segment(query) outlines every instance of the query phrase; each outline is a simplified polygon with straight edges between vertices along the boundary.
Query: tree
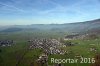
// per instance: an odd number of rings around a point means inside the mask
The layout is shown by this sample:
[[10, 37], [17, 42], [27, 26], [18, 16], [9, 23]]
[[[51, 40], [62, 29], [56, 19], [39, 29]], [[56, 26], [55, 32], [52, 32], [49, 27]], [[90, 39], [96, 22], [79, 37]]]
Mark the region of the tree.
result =
[[0, 50], [0, 54], [2, 52], [1, 48]]

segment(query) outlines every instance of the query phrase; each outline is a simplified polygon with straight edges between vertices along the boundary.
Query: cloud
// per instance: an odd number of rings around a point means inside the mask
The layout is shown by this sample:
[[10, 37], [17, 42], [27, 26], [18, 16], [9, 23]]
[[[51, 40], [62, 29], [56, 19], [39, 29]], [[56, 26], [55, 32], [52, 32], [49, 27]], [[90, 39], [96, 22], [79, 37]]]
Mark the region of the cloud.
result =
[[10, 5], [3, 3], [0, 2], [1, 5], [6, 6], [5, 10], [6, 9], [10, 9], [11, 11], [16, 10], [20, 12], [25, 12], [25, 11], [12, 5]]
[[11, 6], [11, 4], [0, 2], [0, 5], [2, 5], [1, 8], [3, 9], [0, 9], [1, 11], [4, 10], [6, 10], [3, 12], [11, 11], [12, 13], [12, 11], [25, 13], [26, 12], [22, 9], [15, 6], [14, 5], [13, 3]]

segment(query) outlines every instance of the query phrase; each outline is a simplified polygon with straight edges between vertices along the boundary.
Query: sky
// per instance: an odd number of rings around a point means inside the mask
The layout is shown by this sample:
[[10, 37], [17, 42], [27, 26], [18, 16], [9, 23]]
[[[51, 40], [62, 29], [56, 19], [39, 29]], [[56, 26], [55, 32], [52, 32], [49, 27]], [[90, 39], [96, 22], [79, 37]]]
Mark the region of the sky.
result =
[[69, 23], [80, 22], [87, 21], [100, 18], [100, 0], [0, 0], [0, 25], [21, 25], [38, 24], [58, 24]]

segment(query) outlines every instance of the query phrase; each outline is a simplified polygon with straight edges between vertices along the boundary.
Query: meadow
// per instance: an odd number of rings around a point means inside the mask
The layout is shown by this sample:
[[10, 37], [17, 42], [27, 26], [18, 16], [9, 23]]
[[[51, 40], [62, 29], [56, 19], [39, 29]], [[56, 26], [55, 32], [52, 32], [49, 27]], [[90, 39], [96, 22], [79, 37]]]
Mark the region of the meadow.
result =
[[[65, 35], [69, 35], [68, 34], [67, 32], [52, 32], [46, 31], [48, 32], [44, 31], [35, 32], [29, 31], [31, 32], [23, 32], [7, 33], [0, 33], [0, 40], [14, 40], [14, 44], [12, 46], [8, 46], [4, 47], [0, 46], [0, 66], [31, 66], [35, 65], [33, 66], [38, 66], [38, 63], [35, 62], [36, 58], [37, 60], [38, 58], [43, 52], [43, 50], [39, 49], [35, 49], [35, 50], [33, 49], [29, 50], [28, 47], [29, 49], [29, 45], [28, 41], [29, 39], [38, 38], [56, 38], [56, 39], [60, 38], [64, 38]], [[75, 55], [80, 55], [84, 57], [85, 58], [93, 58], [97, 55], [95, 54], [99, 54], [100, 52], [100, 38], [96, 39], [84, 40], [79, 39], [73, 40], [67, 40], [73, 43], [78, 43], [74, 46], [70, 46], [62, 47], [60, 48], [67, 51], [70, 52], [63, 55], [55, 54], [53, 54], [48, 56], [49, 60], [48, 58], [48, 64], [52, 65], [50, 66], [54, 65], [50, 63], [50, 58], [75, 58]], [[62, 65], [67, 66], [91, 66], [91, 63], [80, 63], [70, 64], [66, 63]], [[92, 46], [96, 48], [98, 50], [94, 51], [90, 51], [90, 49]], [[68, 41], [63, 41], [66, 42]]]

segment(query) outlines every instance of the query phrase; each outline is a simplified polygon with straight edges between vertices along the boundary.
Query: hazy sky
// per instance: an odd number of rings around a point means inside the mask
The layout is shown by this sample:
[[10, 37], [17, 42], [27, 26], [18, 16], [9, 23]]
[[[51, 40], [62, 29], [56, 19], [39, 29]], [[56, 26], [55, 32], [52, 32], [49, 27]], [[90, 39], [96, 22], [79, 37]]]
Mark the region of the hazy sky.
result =
[[63, 23], [80, 22], [84, 21], [91, 20], [95, 19], [100, 18], [100, 0], [0, 0], [0, 25], [18, 25], [22, 24], [26, 25], [27, 24], [43, 24], [41, 23], [46, 24], [56, 23], [60, 24]]

